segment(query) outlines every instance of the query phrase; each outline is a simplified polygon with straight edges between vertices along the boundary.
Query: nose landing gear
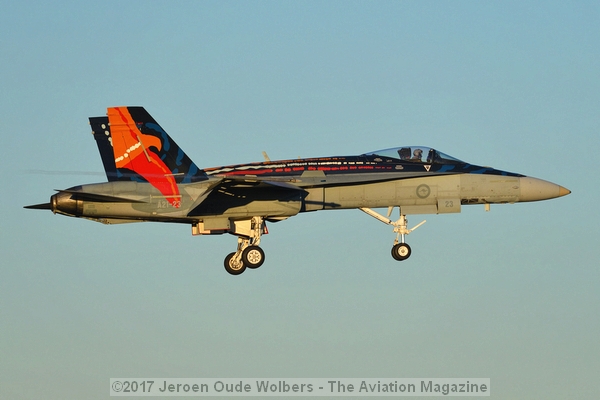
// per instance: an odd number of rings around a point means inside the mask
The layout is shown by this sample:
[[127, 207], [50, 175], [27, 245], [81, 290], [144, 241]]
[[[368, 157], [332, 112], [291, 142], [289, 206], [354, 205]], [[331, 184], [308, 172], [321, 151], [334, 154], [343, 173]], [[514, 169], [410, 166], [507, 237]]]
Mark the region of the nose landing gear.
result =
[[393, 258], [398, 261], [402, 261], [408, 259], [411, 254], [411, 249], [409, 245], [405, 243], [405, 236], [409, 234], [426, 222], [425, 220], [420, 223], [411, 229], [407, 229], [407, 220], [406, 215], [402, 214], [400, 209], [400, 217], [397, 221], [393, 221], [388, 218], [391, 214], [393, 207], [389, 207], [388, 217], [386, 217], [369, 208], [360, 208], [360, 210], [384, 223], [394, 227], [393, 231], [397, 234], [391, 252]]

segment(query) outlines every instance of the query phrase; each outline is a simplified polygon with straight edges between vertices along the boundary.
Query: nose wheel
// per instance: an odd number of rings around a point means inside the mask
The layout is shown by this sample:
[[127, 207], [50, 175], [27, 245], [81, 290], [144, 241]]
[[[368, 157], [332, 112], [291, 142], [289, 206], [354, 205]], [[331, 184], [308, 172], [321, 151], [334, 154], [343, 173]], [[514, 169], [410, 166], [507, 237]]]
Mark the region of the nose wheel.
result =
[[398, 261], [402, 261], [407, 259], [410, 257], [411, 253], [411, 249], [409, 245], [405, 243], [396, 243], [392, 248], [391, 253], [393, 258]]

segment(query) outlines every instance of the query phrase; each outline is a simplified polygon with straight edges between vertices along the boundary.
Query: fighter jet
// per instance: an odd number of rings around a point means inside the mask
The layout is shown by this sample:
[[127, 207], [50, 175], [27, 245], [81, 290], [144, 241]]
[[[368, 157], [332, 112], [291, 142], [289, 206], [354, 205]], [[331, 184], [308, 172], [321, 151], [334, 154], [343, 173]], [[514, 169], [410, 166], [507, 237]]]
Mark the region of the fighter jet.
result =
[[[108, 182], [81, 185], [59, 190], [51, 196], [49, 203], [25, 206], [30, 209], [48, 209], [54, 213], [110, 224], [141, 222], [165, 222], [191, 225], [192, 235], [215, 235], [228, 233], [237, 236], [237, 249], [225, 258], [224, 265], [227, 272], [234, 275], [260, 267], [266, 259], [260, 245], [263, 234], [268, 233], [266, 222], [277, 222], [302, 213], [324, 210], [357, 209], [392, 227], [396, 237], [390, 253], [395, 260], [402, 261], [410, 258], [411, 249], [404, 238], [426, 221], [408, 229], [407, 215], [459, 213], [463, 205], [483, 204], [488, 211], [490, 204], [540, 201], [564, 196], [570, 193], [568, 189], [550, 182], [516, 173], [470, 164], [426, 146], [405, 146], [368, 152], [357, 155], [271, 161], [265, 153], [263, 162], [200, 169], [142, 107], [110, 107], [106, 116], [88, 118], [99, 150]], [[399, 219], [391, 221], [390, 216], [396, 207], [399, 211]], [[385, 216], [372, 208], [388, 208]]]

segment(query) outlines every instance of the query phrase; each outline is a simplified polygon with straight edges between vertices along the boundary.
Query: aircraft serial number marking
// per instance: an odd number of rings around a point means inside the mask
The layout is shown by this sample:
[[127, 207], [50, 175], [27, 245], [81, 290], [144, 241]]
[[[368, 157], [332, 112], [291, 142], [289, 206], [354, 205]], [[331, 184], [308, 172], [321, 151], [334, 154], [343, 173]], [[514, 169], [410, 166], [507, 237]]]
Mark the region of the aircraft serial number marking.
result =
[[177, 200], [174, 200], [172, 203], [166, 200], [158, 200], [157, 203], [157, 208], [160, 209], [164, 209], [172, 207], [176, 208], [180, 208], [181, 206], [181, 201]]

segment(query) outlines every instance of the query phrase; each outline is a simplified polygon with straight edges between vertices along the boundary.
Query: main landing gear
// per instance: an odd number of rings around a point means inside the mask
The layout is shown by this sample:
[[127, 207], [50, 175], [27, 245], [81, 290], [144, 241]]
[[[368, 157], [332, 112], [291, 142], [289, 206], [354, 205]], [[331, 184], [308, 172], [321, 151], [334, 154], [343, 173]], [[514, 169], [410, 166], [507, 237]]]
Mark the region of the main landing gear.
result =
[[411, 254], [411, 248], [405, 241], [405, 235], [407, 235], [425, 223], [425, 220], [420, 223], [411, 229], [407, 229], [407, 220], [406, 215], [402, 214], [400, 209], [400, 218], [396, 221], [389, 220], [393, 207], [388, 208], [388, 216], [386, 217], [369, 208], [360, 208], [360, 210], [384, 223], [394, 227], [394, 232], [397, 234], [391, 252], [393, 258], [398, 261], [402, 261], [408, 259]]
[[229, 254], [224, 261], [224, 266], [227, 272], [233, 275], [238, 275], [244, 272], [247, 268], [254, 269], [258, 268], [264, 263], [265, 257], [264, 251], [259, 247], [260, 241], [264, 228], [264, 221], [262, 217], [255, 217], [251, 220], [249, 236], [242, 235], [238, 235], [238, 240], [237, 251]]

